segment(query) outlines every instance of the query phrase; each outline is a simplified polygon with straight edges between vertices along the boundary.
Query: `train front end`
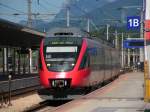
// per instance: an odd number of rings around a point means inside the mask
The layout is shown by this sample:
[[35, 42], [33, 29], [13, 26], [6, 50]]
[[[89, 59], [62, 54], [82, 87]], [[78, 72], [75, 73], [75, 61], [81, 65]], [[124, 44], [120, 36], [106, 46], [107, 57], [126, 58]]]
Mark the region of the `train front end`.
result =
[[54, 90], [70, 88], [77, 88], [85, 86], [86, 82], [85, 81], [90, 73], [90, 69], [85, 67], [85, 64], [86, 60], [84, 59], [83, 58], [85, 54], [87, 46], [86, 43], [83, 38], [75, 37], [48, 37], [50, 38], [45, 38], [42, 42], [40, 48], [40, 56], [39, 60], [40, 70], [39, 68], [40, 79], [41, 83], [44, 88], [45, 89], [50, 90], [50, 89]]

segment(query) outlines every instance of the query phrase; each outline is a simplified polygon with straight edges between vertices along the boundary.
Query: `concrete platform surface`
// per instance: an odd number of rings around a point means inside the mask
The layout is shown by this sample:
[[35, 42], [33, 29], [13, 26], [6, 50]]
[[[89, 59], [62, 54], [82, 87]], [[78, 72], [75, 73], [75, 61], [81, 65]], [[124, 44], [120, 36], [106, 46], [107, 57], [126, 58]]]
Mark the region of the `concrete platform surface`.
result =
[[111, 83], [87, 95], [68, 103], [61, 106], [57, 108], [54, 112], [144, 112], [144, 110], [147, 105], [143, 100], [144, 88], [143, 89], [144, 80], [143, 75], [144, 77], [144, 73], [140, 72], [130, 72], [132, 73], [127, 73], [122, 75], [117, 79]]
[[8, 106], [8, 104], [4, 104], [1, 108], [0, 106], [0, 112], [22, 112], [28, 108], [30, 108], [30, 107], [35, 105], [39, 103], [40, 102], [42, 102], [42, 99], [35, 93], [32, 94], [27, 96], [23, 96], [16, 99], [13, 99], [11, 102], [12, 106]]

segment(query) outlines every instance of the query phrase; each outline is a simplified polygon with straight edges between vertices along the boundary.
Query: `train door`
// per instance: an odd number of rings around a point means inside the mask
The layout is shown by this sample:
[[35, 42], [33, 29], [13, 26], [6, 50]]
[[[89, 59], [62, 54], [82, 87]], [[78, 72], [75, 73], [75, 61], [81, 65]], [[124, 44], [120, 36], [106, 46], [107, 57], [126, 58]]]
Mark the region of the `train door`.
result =
[[112, 60], [111, 58], [112, 64], [112, 76], [113, 78], [116, 74], [116, 63], [115, 65], [116, 61], [115, 63], [116, 57], [115, 59], [116, 56], [114, 55], [116, 55], [114, 50], [113, 48], [111, 53], [112, 55]]
[[106, 74], [105, 76], [106, 72], [106, 62], [107, 64], [106, 59], [106, 53], [105, 49], [106, 49], [104, 45], [103, 47], [103, 57], [102, 58], [103, 62], [103, 66], [102, 64], [103, 68], [103, 82], [104, 82], [106, 78]]
[[96, 50], [95, 49], [96, 53], [94, 55], [94, 53], [89, 56], [91, 56], [90, 61], [91, 59], [90, 63], [91, 61], [92, 74], [92, 78], [93, 76], [92, 80], [95, 81], [95, 84], [102, 83], [104, 78], [104, 61], [105, 63], [104, 58], [104, 51], [102, 47], [97, 48], [99, 47], [95, 48]]
[[105, 80], [109, 80], [111, 77], [111, 62], [112, 64], [111, 59], [111, 50], [109, 48], [105, 48]]
[[89, 57], [90, 63], [91, 73], [89, 79], [90, 85], [94, 85], [98, 84], [100, 76], [98, 75], [100, 74], [99, 71], [99, 64], [98, 57], [99, 59], [98, 54], [98, 49], [95, 47], [91, 48], [88, 48], [88, 53], [90, 57], [90, 59]]
[[120, 71], [121, 65], [119, 58], [121, 57], [121, 55], [119, 51], [117, 51], [116, 60], [116, 74], [117, 76]]
[[98, 53], [98, 57], [97, 61], [99, 64], [98, 63], [99, 67], [99, 78], [100, 76], [99, 81], [102, 83], [104, 81], [105, 75], [105, 55], [104, 48], [103, 47], [99, 49]]
[[105, 80], [108, 80], [109, 76], [109, 67], [108, 69], [109, 65], [108, 67], [109, 61], [109, 52], [107, 47], [105, 45]]
[[114, 70], [113, 63], [113, 55], [112, 57], [113, 53], [113, 51], [114, 50], [110, 49], [110, 64], [111, 76], [112, 79], [113, 75], [113, 68]]
[[109, 49], [109, 54], [107, 55], [109, 55], [108, 59], [109, 57], [108, 61], [109, 60], [108, 64], [109, 74], [109, 79], [111, 79], [112, 75], [112, 51], [113, 50]]

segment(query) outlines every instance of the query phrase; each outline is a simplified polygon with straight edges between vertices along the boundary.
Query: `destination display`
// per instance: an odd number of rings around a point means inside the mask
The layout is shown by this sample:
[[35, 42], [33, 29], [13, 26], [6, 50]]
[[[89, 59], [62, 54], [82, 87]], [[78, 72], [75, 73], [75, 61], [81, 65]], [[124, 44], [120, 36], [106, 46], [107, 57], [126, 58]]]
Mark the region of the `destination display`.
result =
[[76, 37], [47, 37], [45, 40], [44, 44], [47, 45], [81, 45], [82, 41], [82, 38]]
[[71, 46], [67, 47], [69, 46], [65, 47], [64, 46], [62, 47], [48, 47], [46, 48], [46, 52], [49, 53], [62, 52], [77, 52], [77, 46]]

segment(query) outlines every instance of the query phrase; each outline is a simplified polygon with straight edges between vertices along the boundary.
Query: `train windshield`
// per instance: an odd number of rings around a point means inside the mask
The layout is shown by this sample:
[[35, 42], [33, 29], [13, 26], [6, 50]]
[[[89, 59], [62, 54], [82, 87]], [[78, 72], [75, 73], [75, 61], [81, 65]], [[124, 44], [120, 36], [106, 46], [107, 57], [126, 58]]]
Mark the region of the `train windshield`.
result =
[[71, 41], [70, 39], [69, 42], [66, 38], [66, 42], [62, 36], [61, 39], [63, 41], [61, 41], [57, 39], [56, 40], [57, 36], [53, 41], [53, 38], [48, 39], [50, 40], [45, 40], [44, 51], [45, 60], [47, 67], [49, 71], [62, 72], [69, 71], [73, 69], [76, 63], [76, 61], [78, 57], [80, 49], [80, 46], [82, 45], [79, 45], [80, 41], [79, 42], [77, 45], [76, 43]]

